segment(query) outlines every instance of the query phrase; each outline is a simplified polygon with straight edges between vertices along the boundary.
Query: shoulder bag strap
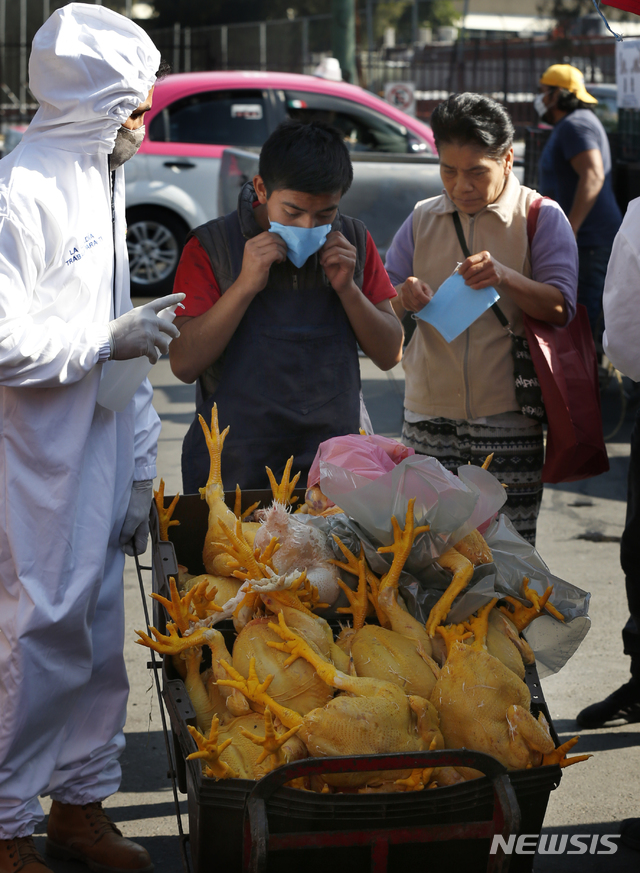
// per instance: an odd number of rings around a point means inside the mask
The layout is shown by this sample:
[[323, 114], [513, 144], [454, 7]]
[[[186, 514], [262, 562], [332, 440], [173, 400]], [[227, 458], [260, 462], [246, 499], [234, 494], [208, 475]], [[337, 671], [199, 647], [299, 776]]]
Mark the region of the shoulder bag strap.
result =
[[[453, 212], [452, 217], [456, 232], [462, 251], [466, 258], [470, 257], [471, 253], [466, 242], [459, 215], [457, 212]], [[490, 307], [498, 319], [501, 325], [507, 330], [512, 331], [508, 320], [496, 302]]]

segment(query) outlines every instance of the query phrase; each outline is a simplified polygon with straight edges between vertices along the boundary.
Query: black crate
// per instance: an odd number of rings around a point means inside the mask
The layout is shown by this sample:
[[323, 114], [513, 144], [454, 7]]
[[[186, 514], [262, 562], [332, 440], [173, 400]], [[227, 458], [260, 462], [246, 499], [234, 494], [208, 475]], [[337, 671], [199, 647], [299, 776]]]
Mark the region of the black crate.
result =
[[[425, 824], [458, 825], [492, 818], [493, 792], [491, 779], [485, 777], [462, 784], [423, 792], [371, 794], [318, 794], [285, 787], [278, 789], [266, 804], [270, 833], [364, 830]], [[165, 658], [163, 669], [163, 696], [170, 716], [177, 757], [179, 788], [188, 795], [189, 838], [195, 873], [235, 873], [243, 870], [243, 820], [247, 800], [256, 783], [251, 780], [233, 779], [217, 781], [203, 776], [200, 761], [186, 761], [187, 755], [197, 750], [186, 724], [195, 725], [195, 714], [184, 685], [173, 669], [170, 659]], [[172, 544], [158, 543], [157, 524], [152, 523], [154, 591], [168, 594], [168, 576], [178, 571], [173, 546], [179, 562], [188, 566], [191, 573], [205, 572], [201, 565], [201, 551], [207, 527], [207, 504], [196, 495], [181, 496], [174, 515], [182, 524], [168, 529]], [[388, 870], [392, 873], [406, 873], [408, 866], [434, 873], [451, 873], [451, 869], [474, 873], [487, 869], [489, 840], [462, 840], [390, 846]], [[553, 765], [508, 773], [522, 814], [518, 834], [540, 834], [550, 793], [560, 783], [561, 767]], [[329, 864], [333, 873], [358, 873], [371, 870], [370, 847], [353, 846], [336, 849], [310, 849], [269, 855], [268, 872], [291, 868], [294, 863], [307, 873], [325, 873]], [[549, 722], [555, 744], [559, 742], [544, 699], [534, 664], [526, 667], [525, 679], [531, 693], [531, 710], [536, 717], [542, 711]], [[534, 855], [511, 855], [510, 873], [531, 873]], [[270, 492], [246, 492], [243, 496], [243, 508], [260, 499], [265, 507], [271, 500]], [[217, 626], [233, 642], [233, 626], [224, 622]], [[227, 502], [233, 506], [234, 495], [227, 494]]]
[[[493, 792], [490, 779], [485, 777], [462, 784], [429, 791], [395, 794], [342, 794], [322, 795], [283, 787], [274, 794], [267, 808], [270, 833], [357, 830], [424, 824], [463, 824], [492, 818]], [[180, 755], [184, 781], [181, 790], [187, 793], [191, 855], [196, 873], [239, 873], [243, 868], [243, 819], [246, 801], [256, 784], [253, 780], [235, 779], [216, 781], [202, 775], [200, 761], [186, 761], [186, 756], [197, 748], [185, 725], [195, 723], [195, 714], [183, 684], [167, 660], [163, 669], [164, 695]], [[416, 869], [447, 873], [453, 869], [473, 873], [486, 870], [489, 846], [488, 840], [462, 840], [454, 842], [418, 844], [395, 847], [390, 856], [389, 870], [393, 873], [405, 873], [408, 864], [420, 864]], [[520, 808], [521, 820], [518, 834], [540, 834], [550, 793], [560, 782], [561, 770], [558, 765], [515, 771], [508, 774]], [[326, 873], [327, 863], [331, 864], [333, 873], [357, 873], [370, 870], [368, 848], [355, 847], [347, 850], [312, 850], [270, 856], [268, 871], [275, 871], [279, 861], [288, 870], [293, 862], [309, 873]], [[526, 679], [532, 694], [532, 713], [542, 711], [549, 720], [549, 713], [541, 694], [535, 667], [528, 667]], [[510, 869], [514, 873], [530, 873], [534, 856], [512, 855]], [[556, 732], [551, 725], [552, 734], [557, 745]]]

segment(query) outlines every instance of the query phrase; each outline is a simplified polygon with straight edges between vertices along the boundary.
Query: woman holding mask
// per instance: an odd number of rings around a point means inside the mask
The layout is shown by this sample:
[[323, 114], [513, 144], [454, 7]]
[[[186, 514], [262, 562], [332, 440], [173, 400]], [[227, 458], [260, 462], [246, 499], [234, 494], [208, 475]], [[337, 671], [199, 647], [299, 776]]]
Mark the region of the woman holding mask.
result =
[[[536, 191], [521, 186], [513, 172], [513, 125], [505, 109], [495, 101], [477, 94], [465, 93], [452, 96], [433, 110], [431, 123], [440, 157], [440, 170], [444, 188], [442, 195], [419, 202], [396, 235], [387, 254], [386, 267], [399, 295], [392, 303], [399, 318], [424, 308], [457, 266], [465, 284], [475, 291], [492, 286], [500, 294], [498, 305], [514, 334], [524, 336], [523, 314], [557, 325], [566, 325], [575, 314], [578, 264], [575, 239], [564, 213], [553, 201], [545, 200], [540, 207], [531, 247], [527, 235], [527, 214], [532, 203], [540, 198]], [[465, 463], [481, 464], [489, 453], [495, 453], [491, 470], [507, 488], [507, 501], [503, 510], [520, 534], [533, 543], [542, 493], [543, 440], [541, 423], [524, 415], [516, 401], [511, 336], [491, 308], [449, 344], [433, 326], [419, 319], [403, 360], [406, 378], [403, 442], [417, 452], [435, 457], [452, 472]], [[465, 257], [454, 219], [458, 222], [470, 256]]]

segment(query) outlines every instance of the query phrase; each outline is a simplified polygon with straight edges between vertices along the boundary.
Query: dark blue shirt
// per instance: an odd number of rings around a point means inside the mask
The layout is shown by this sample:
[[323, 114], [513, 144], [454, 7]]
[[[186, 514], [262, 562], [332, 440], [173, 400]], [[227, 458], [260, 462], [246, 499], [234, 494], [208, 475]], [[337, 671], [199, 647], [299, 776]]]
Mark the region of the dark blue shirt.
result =
[[579, 109], [566, 116], [556, 124], [542, 152], [539, 167], [539, 187], [541, 193], [556, 200], [568, 216], [572, 207], [579, 178], [569, 161], [586, 150], [598, 149], [601, 153], [605, 177], [604, 184], [593, 207], [578, 231], [577, 240], [578, 245], [587, 247], [611, 245], [623, 218], [613, 193], [611, 174], [612, 167], [610, 150], [607, 135], [600, 121], [591, 110]]

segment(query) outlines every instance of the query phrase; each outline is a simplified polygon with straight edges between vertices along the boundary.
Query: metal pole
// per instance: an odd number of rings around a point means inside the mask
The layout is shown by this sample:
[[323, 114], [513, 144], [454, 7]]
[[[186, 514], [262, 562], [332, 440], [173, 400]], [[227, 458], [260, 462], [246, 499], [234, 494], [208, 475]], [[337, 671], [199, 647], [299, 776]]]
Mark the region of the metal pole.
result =
[[458, 76], [458, 91], [462, 92], [465, 90], [464, 75], [464, 55], [465, 31], [465, 24], [469, 9], [469, 0], [464, 0], [462, 23], [458, 36], [457, 46]]
[[19, 71], [20, 86], [19, 91], [20, 110], [21, 114], [26, 113], [27, 79], [27, 0], [21, 0], [20, 5], [20, 23], [19, 38], [20, 42]]
[[132, 11], [132, 0], [125, 0], [125, 16], [130, 19], [131, 19]]
[[332, 49], [333, 55], [339, 61], [344, 79], [353, 84], [357, 84], [355, 22], [355, 0], [332, 0]]
[[469, 0], [464, 0], [463, 12], [462, 17], [462, 23], [459, 31], [458, 38], [458, 50], [460, 59], [462, 59], [462, 53], [464, 46], [465, 36], [466, 38], [465, 28], [466, 18], [468, 14], [469, 8]]
[[418, 4], [419, 0], [413, 0], [412, 13], [412, 42], [415, 46], [418, 41]]
[[180, 50], [181, 30], [181, 26], [179, 22], [175, 22], [173, 30], [173, 62], [172, 64], [173, 72], [176, 73], [180, 71]]
[[222, 69], [227, 71], [228, 67], [228, 25], [222, 25], [220, 33], [221, 45], [221, 49]]
[[309, 64], [309, 19], [306, 17], [302, 19], [302, 63], [303, 67], [302, 72], [307, 73], [307, 67]]
[[373, 4], [372, 0], [367, 0], [366, 5], [366, 21], [367, 43], [368, 52], [371, 53], [374, 47], [373, 26]]
[[502, 39], [503, 55], [503, 86], [504, 104], [506, 108], [508, 102], [507, 98], [508, 88], [508, 73], [509, 69], [508, 60], [508, 54], [507, 43], [506, 39]]
[[184, 72], [191, 72], [191, 27], [185, 27], [184, 32]]
[[43, 22], [47, 20], [50, 16], [50, 0], [43, 0]]
[[372, 68], [374, 45], [373, 22], [373, 4], [372, 0], [367, 0], [366, 5], [366, 22], [367, 44], [367, 80], [366, 85], [369, 90], [373, 90], [372, 85]]
[[261, 22], [259, 26], [259, 50], [260, 70], [265, 71], [267, 68], [267, 27], [266, 22]]

